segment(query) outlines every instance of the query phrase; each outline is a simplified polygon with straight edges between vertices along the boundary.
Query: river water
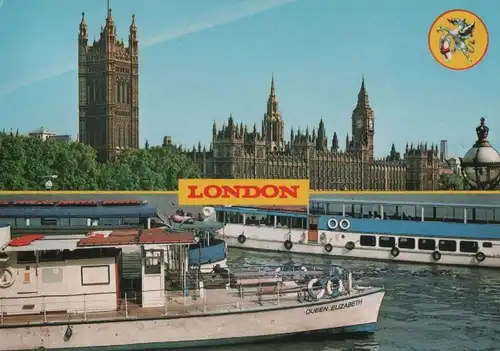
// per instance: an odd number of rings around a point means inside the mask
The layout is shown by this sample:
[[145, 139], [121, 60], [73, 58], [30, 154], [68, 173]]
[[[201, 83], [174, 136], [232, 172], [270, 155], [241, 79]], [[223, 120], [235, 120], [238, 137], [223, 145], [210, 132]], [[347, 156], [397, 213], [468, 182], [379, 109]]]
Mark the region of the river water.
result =
[[387, 351], [403, 350], [407, 351], [480, 350], [487, 351], [500, 350], [500, 271], [489, 269], [480, 269], [453, 267], [440, 267], [428, 265], [400, 264], [340, 259], [284, 253], [264, 253], [230, 249], [229, 254], [229, 266], [250, 268], [253, 266], [266, 264], [273, 265], [289, 264], [320, 265], [338, 264], [353, 271], [355, 278], [363, 285], [385, 286], [387, 292], [380, 313], [377, 332], [373, 335], [361, 338], [342, 340], [325, 340], [283, 343], [272, 345], [254, 345], [220, 348], [227, 351], [260, 351], [266, 348], [276, 351], [364, 351], [374, 350]]
[[[231, 267], [246, 268], [259, 265], [273, 265], [288, 264], [319, 265], [338, 264], [352, 270], [361, 284], [381, 285], [385, 286], [387, 293], [382, 306], [378, 324], [378, 331], [372, 335], [362, 338], [342, 340], [324, 340], [282, 343], [270, 345], [250, 345], [216, 348], [222, 351], [261, 351], [265, 349], [276, 351], [367, 351], [375, 350], [386, 351], [404, 350], [409, 351], [460, 351], [464, 350], [487, 351], [500, 350], [500, 270], [453, 267], [441, 267], [429, 265], [401, 264], [341, 259], [283, 253], [264, 253], [230, 249], [229, 254], [229, 263]], [[386, 200], [423, 201], [459, 203], [481, 203], [500, 204], [500, 195], [478, 195], [474, 196], [448, 195], [433, 196], [415, 195], [372, 195], [370, 196], [341, 196], [345, 198], [376, 198]], [[135, 198], [146, 199], [167, 214], [177, 206], [175, 196], [159, 196], [107, 195], [77, 196], [65, 195], [53, 196], [46, 194], [43, 199], [55, 198], [64, 199], [128, 199]], [[16, 196], [15, 198], [33, 199], [35, 196]], [[0, 196], [0, 200], [8, 198], [13, 200], [14, 196]]]

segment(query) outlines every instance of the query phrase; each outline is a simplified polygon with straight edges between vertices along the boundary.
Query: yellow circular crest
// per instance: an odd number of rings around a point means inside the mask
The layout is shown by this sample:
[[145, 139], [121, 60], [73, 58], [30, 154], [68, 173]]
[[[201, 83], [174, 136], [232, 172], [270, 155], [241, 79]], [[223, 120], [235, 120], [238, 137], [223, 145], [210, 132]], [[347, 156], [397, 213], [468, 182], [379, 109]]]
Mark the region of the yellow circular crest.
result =
[[486, 55], [489, 43], [489, 36], [485, 23], [475, 14], [466, 10], [457, 9], [448, 11], [438, 16], [430, 28], [428, 36], [428, 43], [431, 54], [438, 63], [447, 68], [455, 70], [466, 70], [478, 64]]

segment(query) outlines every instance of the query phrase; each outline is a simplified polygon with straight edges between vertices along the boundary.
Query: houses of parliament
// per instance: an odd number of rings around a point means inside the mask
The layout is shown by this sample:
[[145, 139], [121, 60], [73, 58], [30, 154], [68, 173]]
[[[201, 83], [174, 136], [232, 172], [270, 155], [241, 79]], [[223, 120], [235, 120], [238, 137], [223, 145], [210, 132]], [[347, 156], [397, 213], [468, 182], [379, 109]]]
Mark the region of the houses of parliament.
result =
[[[406, 146], [405, 154], [398, 153], [393, 145], [388, 156], [382, 159], [374, 159], [375, 116], [369, 102], [367, 90], [363, 79], [351, 119], [352, 125], [351, 137], [347, 136], [342, 151], [337, 134], [333, 134], [330, 144], [323, 121], [319, 121], [318, 128], [311, 131], [291, 130], [290, 137], [286, 142], [284, 120], [280, 110], [273, 76], [271, 83], [266, 112], [259, 131], [255, 123], [252, 129], [243, 124], [237, 124], [232, 116], [218, 129], [214, 121], [212, 132], [212, 141], [208, 150], [200, 145], [185, 153], [200, 167], [203, 178], [233, 178], [310, 179], [310, 189], [325, 190], [437, 190], [440, 164], [437, 146], [417, 145]], [[100, 37], [89, 46], [87, 27], [83, 13], [78, 37], [79, 85], [79, 140], [95, 148], [100, 161], [112, 160], [125, 150], [139, 148], [139, 105], [138, 64], [139, 60], [138, 29], [133, 15], [129, 31], [128, 46], [117, 39], [116, 28], [109, 8], [105, 25], [101, 28]], [[164, 147], [170, 146], [170, 139], [165, 136]]]

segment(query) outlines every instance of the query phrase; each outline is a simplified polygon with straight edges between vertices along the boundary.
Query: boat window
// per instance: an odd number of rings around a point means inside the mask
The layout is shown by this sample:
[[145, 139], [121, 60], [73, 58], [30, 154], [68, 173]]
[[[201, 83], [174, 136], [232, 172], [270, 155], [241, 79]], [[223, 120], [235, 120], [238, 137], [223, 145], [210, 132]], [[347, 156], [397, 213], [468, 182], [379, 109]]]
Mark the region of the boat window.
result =
[[145, 254], [145, 274], [160, 274], [161, 272], [160, 251], [146, 251]]
[[135, 217], [137, 218], [123, 218], [123, 224], [126, 225], [137, 226], [139, 223], [139, 218]]
[[341, 203], [330, 203], [328, 204], [327, 205], [327, 214], [330, 215], [335, 215], [342, 216], [343, 214], [343, 204]]
[[491, 242], [483, 242], [482, 245], [483, 248], [492, 248], [492, 246], [493, 246]]
[[358, 218], [362, 218], [362, 205], [360, 204], [347, 204], [346, 202], [346, 217]]
[[449, 222], [453, 222], [454, 220], [454, 211], [458, 209], [457, 208], [449, 207], [440, 207], [436, 206], [435, 209], [435, 219], [436, 221]]
[[15, 218], [15, 225], [19, 227], [22, 227], [27, 226], [26, 221], [28, 221], [24, 218]]
[[384, 213], [383, 214], [384, 219], [389, 219], [387, 220], [396, 219], [400, 219], [399, 209], [398, 206], [392, 205], [384, 205], [383, 208]]
[[378, 211], [377, 210], [379, 207], [379, 205], [371, 204], [363, 204], [363, 218], [372, 219], [374, 218], [374, 213]]
[[360, 238], [360, 245], [363, 246], [369, 246], [373, 247], [376, 246], [376, 238], [375, 236], [367, 235], [361, 235]]
[[36, 263], [36, 259], [35, 252], [33, 251], [19, 251], [21, 252], [17, 252], [17, 261], [19, 264]]
[[216, 214], [216, 220], [219, 222], [224, 223], [224, 212], [221, 211], [217, 211]]
[[404, 238], [404, 237], [398, 239], [398, 244], [399, 248], [406, 249], [414, 249], [415, 247], [415, 239], [413, 238]]
[[379, 239], [379, 246], [382, 247], [387, 248], [391, 248], [395, 246], [395, 237], [380, 236]]
[[[97, 218], [88, 218], [87, 221], [87, 226], [92, 227], [98, 227], [99, 225], [99, 219]], [[124, 224], [123, 222], [122, 224]]]
[[426, 205], [424, 206], [422, 206], [424, 211], [424, 220], [427, 221], [434, 221], [435, 219], [434, 211], [435, 207]]
[[44, 225], [57, 225], [57, 219], [55, 218], [42, 218], [41, 220], [41, 224]]
[[439, 251], [442, 251], [455, 252], [457, 248], [457, 244], [455, 240], [440, 240], [439, 243]]
[[86, 218], [69, 218], [69, 220], [70, 226], [81, 227], [86, 226]]
[[472, 220], [476, 223], [482, 223], [482, 224], [494, 221], [494, 213], [493, 209], [481, 208], [474, 208], [475, 216], [476, 217]]
[[64, 260], [85, 259], [92, 259], [106, 257], [116, 257], [120, 253], [121, 249], [111, 248], [97, 248], [93, 249], [79, 249], [71, 251], [69, 250], [65, 250], [61, 253]]
[[479, 250], [479, 246], [477, 242], [473, 241], [461, 241], [460, 244], [460, 252], [469, 253], [477, 253]]
[[15, 224], [15, 219], [7, 218], [0, 218], [0, 226], [14, 226]]
[[436, 246], [436, 243], [434, 239], [419, 239], [418, 242], [418, 249], [423, 250], [435, 250]]
[[500, 210], [499, 208], [495, 208], [497, 209], [494, 209], [494, 213], [493, 215], [495, 224], [496, 223], [500, 223]]
[[120, 223], [119, 219], [113, 218], [100, 218], [99, 221], [99, 225], [102, 226], [106, 227], [107, 225], [108, 227], [115, 226], [119, 226], [120, 224]]
[[288, 228], [290, 227], [291, 217], [282, 216], [278, 216], [277, 219], [277, 227], [280, 228]]
[[305, 229], [305, 222], [303, 218], [292, 218], [292, 223], [291, 227], [295, 229]]
[[416, 206], [411, 206], [405, 205], [403, 206], [398, 206], [399, 208], [399, 213], [400, 219], [405, 220], [412, 220], [416, 218], [416, 217], [420, 218], [420, 213], [417, 214], [417, 210]]
[[58, 261], [62, 261], [63, 259], [63, 257], [61, 251], [57, 250], [51, 250], [49, 251], [45, 251], [39, 252], [39, 262], [45, 262]]

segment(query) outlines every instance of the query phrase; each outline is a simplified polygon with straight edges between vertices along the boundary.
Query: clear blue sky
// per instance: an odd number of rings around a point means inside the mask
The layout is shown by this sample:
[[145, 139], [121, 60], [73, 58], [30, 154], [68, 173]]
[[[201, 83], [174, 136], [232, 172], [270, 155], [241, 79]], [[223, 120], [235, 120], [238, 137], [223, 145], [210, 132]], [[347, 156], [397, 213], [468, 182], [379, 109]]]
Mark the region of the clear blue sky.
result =
[[[335, 130], [343, 141], [351, 126], [350, 119], [363, 73], [376, 119], [375, 149], [378, 156], [386, 155], [392, 142], [401, 152], [407, 141], [437, 142], [441, 139], [449, 140], [449, 153], [462, 155], [474, 142], [476, 126], [480, 116], [486, 117], [492, 143], [500, 149], [500, 20], [500, 4], [499, 0], [449, 1], [355, 0], [351, 1], [323, 0], [148, 0], [144, 1], [110, 0], [118, 35], [126, 40], [132, 13], [136, 13], [140, 43], [140, 143], [160, 144], [164, 135], [171, 135], [175, 141], [191, 146], [201, 140], [204, 145], [209, 145], [213, 120], [219, 124], [232, 113], [235, 119], [252, 125], [264, 116], [272, 71], [276, 76], [277, 92], [288, 135], [291, 127], [316, 126], [323, 116], [329, 137]], [[61, 134], [77, 135], [77, 35], [81, 12], [85, 11], [91, 39], [98, 32], [105, 19], [106, 0], [0, 0], [0, 48], [0, 105], [1, 127], [27, 133], [42, 125]], [[427, 33], [433, 21], [440, 13], [455, 8], [472, 10], [486, 22], [490, 35], [490, 51], [479, 65], [467, 71], [451, 71], [440, 66], [432, 58], [427, 47]]]

